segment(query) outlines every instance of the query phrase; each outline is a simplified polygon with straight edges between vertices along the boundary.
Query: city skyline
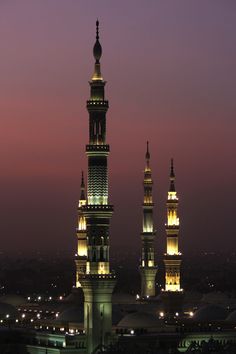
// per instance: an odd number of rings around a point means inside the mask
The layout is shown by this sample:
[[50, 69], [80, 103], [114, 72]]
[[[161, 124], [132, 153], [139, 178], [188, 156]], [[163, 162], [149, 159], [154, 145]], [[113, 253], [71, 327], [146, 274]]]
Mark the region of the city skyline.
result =
[[[234, 140], [236, 107], [234, 97], [236, 78], [234, 68], [236, 54], [234, 32], [236, 6], [232, 3], [225, 4], [207, 1], [197, 3], [182, 1], [178, 7], [172, 0], [167, 4], [163, 1], [156, 2], [150, 1], [150, 7], [143, 9], [140, 2], [121, 3], [112, 7], [102, 0], [96, 14], [91, 4], [57, 1], [42, 5], [23, 0], [20, 6], [13, 1], [1, 4], [2, 28], [0, 37], [3, 47], [3, 57], [0, 64], [2, 70], [1, 111], [3, 125], [1, 133], [1, 155], [2, 167], [1, 180], [2, 250], [7, 251], [63, 251], [76, 252], [76, 218], [80, 189], [81, 170], [87, 170], [84, 147], [88, 139], [88, 120], [85, 103], [90, 93], [84, 89], [88, 80], [92, 75], [91, 44], [94, 38], [92, 22], [99, 16], [103, 49], [102, 65], [104, 79], [108, 81], [107, 88], [110, 109], [108, 115], [108, 142], [111, 146], [110, 169], [111, 201], [115, 208], [111, 230], [112, 250], [122, 249], [126, 240], [126, 251], [133, 250], [140, 256], [140, 232], [142, 221], [142, 181], [146, 139], [150, 142], [154, 188], [154, 216], [157, 233], [156, 251], [160, 256], [164, 250], [166, 214], [165, 202], [169, 184], [169, 159], [174, 157], [180, 203], [180, 245], [184, 253], [190, 253], [195, 250], [229, 250], [236, 246], [231, 229], [234, 208], [235, 144]], [[125, 9], [128, 19], [120, 16]], [[84, 31], [90, 40], [84, 41]]]

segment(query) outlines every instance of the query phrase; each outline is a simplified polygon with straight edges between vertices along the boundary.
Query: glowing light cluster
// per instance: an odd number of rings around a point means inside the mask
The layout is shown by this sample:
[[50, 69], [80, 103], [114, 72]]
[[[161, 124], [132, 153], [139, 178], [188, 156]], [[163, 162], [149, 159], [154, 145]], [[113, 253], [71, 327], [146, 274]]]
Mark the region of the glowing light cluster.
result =
[[88, 204], [91, 205], [107, 205], [108, 203], [108, 197], [107, 195], [105, 196], [88, 196]]
[[108, 274], [109, 272], [108, 267], [106, 262], [99, 262], [98, 269], [98, 274]]
[[86, 205], [86, 200], [80, 199], [79, 202], [79, 207]]
[[180, 286], [176, 284], [166, 284], [166, 289], [164, 290], [169, 291], [175, 292], [176, 291], [181, 291]]
[[181, 291], [180, 284], [180, 276], [179, 272], [177, 272], [173, 274], [166, 274], [166, 283], [165, 290], [168, 291]]
[[86, 256], [87, 258], [87, 244], [86, 240], [80, 240], [78, 243], [78, 250], [77, 255], [80, 256]]
[[177, 193], [176, 191], [169, 191], [168, 194], [168, 200], [178, 200]]
[[79, 218], [79, 222], [78, 227], [79, 231], [85, 231], [86, 229], [86, 220], [84, 216], [80, 216]]
[[175, 210], [168, 210], [168, 220], [167, 225], [170, 226], [179, 226], [179, 218], [177, 216], [177, 211]]
[[154, 267], [154, 261], [153, 260], [149, 260], [148, 263], [148, 267]]
[[146, 233], [152, 233], [153, 231], [153, 224], [151, 223], [145, 223], [143, 227], [143, 232]]
[[175, 255], [179, 254], [178, 247], [178, 238], [176, 237], [168, 237], [167, 240], [167, 254], [170, 255]]

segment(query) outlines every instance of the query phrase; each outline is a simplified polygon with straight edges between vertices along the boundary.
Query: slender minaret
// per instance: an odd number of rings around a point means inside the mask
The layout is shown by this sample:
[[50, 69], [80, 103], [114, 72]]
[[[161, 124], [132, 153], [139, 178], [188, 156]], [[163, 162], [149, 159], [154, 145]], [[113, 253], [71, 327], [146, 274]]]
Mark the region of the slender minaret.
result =
[[95, 70], [90, 85], [91, 91], [90, 98], [87, 102], [87, 108], [89, 115], [89, 143], [86, 147], [86, 153], [88, 157], [88, 171], [87, 202], [81, 209], [86, 220], [87, 242], [88, 251], [86, 269], [86, 274], [82, 276], [80, 281], [84, 294], [84, 325], [87, 338], [87, 353], [92, 353], [96, 348], [105, 346], [110, 343], [112, 326], [112, 293], [116, 282], [114, 274], [110, 272], [109, 253], [109, 239], [110, 235], [109, 228], [110, 221], [113, 211], [113, 206], [109, 204], [107, 158], [109, 154], [109, 146], [106, 142], [106, 113], [108, 109], [108, 102], [104, 96], [104, 88], [106, 83], [102, 78], [100, 66], [100, 60], [102, 53], [102, 49], [99, 40], [99, 23], [97, 20], [96, 25], [96, 41], [93, 49], [93, 53], [95, 60]]
[[77, 238], [77, 252], [75, 256], [76, 272], [76, 288], [81, 288], [80, 279], [81, 275], [85, 274], [86, 270], [87, 254], [87, 243], [86, 224], [86, 220], [82, 210], [82, 206], [86, 205], [85, 188], [83, 171], [82, 170], [81, 181], [81, 192], [78, 207], [78, 217]]
[[171, 159], [170, 183], [170, 187], [168, 192], [167, 205], [167, 221], [166, 228], [167, 242], [167, 246], [166, 253], [164, 257], [165, 269], [165, 291], [173, 292], [177, 292], [182, 291], [180, 283], [180, 268], [182, 257], [179, 251], [178, 242], [179, 229], [178, 206], [178, 200], [177, 193], [175, 189], [175, 176], [174, 172], [173, 159]]
[[153, 209], [152, 188], [153, 184], [151, 172], [150, 163], [149, 143], [147, 142], [146, 160], [146, 164], [144, 172], [144, 179], [143, 183], [144, 189], [143, 212], [143, 224], [141, 236], [142, 244], [142, 251], [140, 268], [141, 278], [141, 297], [146, 297], [155, 296], [155, 280], [157, 271], [157, 267], [155, 265], [154, 240], [155, 234], [153, 223]]

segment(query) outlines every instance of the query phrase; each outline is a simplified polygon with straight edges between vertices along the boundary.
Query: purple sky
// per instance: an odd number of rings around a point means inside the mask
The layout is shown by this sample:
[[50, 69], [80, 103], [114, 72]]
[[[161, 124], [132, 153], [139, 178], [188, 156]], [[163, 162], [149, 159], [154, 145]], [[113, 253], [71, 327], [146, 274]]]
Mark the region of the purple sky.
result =
[[73, 0], [1, 0], [0, 5], [0, 108], [1, 118], [0, 141], [0, 220], [1, 250], [6, 251], [64, 251], [74, 253], [76, 240], [75, 231], [81, 169], [87, 169], [85, 145], [88, 141], [88, 115], [86, 109], [86, 100], [89, 96], [89, 81], [92, 75], [94, 62], [92, 52], [95, 36], [95, 22], [98, 16], [100, 21], [103, 55], [101, 60], [103, 77], [107, 80], [106, 93], [110, 106], [107, 116], [108, 139], [111, 149], [109, 161], [111, 201], [116, 206], [112, 224], [112, 248], [139, 252], [142, 213], [141, 206], [143, 193], [142, 184], [146, 140], [150, 140], [151, 162], [153, 170], [156, 226], [158, 231], [157, 252], [163, 253], [166, 193], [168, 189], [169, 159], [175, 157], [176, 185], [180, 198], [181, 248], [186, 254], [198, 250], [236, 250], [235, 226], [235, 196], [236, 70], [236, 0], [178, 0], [81, 1]]

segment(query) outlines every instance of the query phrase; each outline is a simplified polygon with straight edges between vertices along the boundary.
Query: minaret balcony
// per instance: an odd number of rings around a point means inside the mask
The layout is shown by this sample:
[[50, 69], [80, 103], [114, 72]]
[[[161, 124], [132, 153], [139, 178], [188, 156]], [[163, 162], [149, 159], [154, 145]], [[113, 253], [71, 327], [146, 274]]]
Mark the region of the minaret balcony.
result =
[[93, 279], [98, 280], [96, 279], [112, 280], [116, 279], [116, 275], [114, 273], [104, 274], [93, 274], [89, 273], [87, 274], [81, 275], [81, 279]]
[[166, 231], [167, 230], [171, 230], [178, 231], [180, 226], [178, 223], [178, 225], [174, 224], [170, 225], [169, 224], [165, 224]]
[[89, 205], [89, 204], [83, 207], [83, 209], [84, 215], [88, 217], [89, 215], [89, 217], [93, 215], [97, 215], [97, 216], [106, 218], [110, 219], [113, 213], [113, 205]]
[[94, 210], [92, 209], [96, 210], [98, 209], [107, 210], [113, 210], [113, 205], [106, 205], [94, 204], [88, 205], [88, 204], [82, 207], [82, 209], [83, 211], [88, 210]]
[[143, 184], [145, 188], [145, 186], [152, 186], [153, 184], [153, 183], [152, 179], [144, 178]]
[[82, 256], [77, 254], [75, 254], [75, 260], [78, 261], [87, 261], [87, 256], [86, 255]]
[[167, 199], [167, 205], [166, 203], [167, 207], [168, 209], [169, 207], [172, 208], [177, 208], [178, 206], [178, 199]]
[[144, 202], [142, 205], [144, 209], [153, 209], [154, 205], [154, 203]]
[[141, 239], [144, 241], [153, 241], [156, 234], [156, 232], [154, 231], [152, 232], [142, 232], [141, 235]]
[[179, 252], [178, 254], [171, 254], [165, 253], [164, 256], [164, 262], [168, 265], [179, 265], [181, 263], [182, 259], [182, 253]]
[[105, 144], [98, 145], [90, 144], [88, 145], [86, 145], [86, 153], [88, 157], [99, 156], [103, 156], [107, 157], [109, 154], [110, 148], [109, 150], [109, 145]]
[[77, 235], [79, 238], [83, 238], [84, 236], [85, 234], [86, 236], [86, 229], [80, 230], [82, 229], [77, 228], [76, 231]]
[[87, 146], [86, 144], [86, 152], [104, 152], [108, 153], [110, 150], [109, 145], [107, 144], [96, 145], [92, 144], [88, 144]]
[[92, 100], [87, 100], [87, 108], [89, 111], [94, 110], [99, 111], [97, 110], [107, 111], [108, 107], [109, 109], [109, 104], [107, 100], [96, 100], [90, 99]]

